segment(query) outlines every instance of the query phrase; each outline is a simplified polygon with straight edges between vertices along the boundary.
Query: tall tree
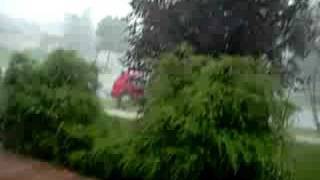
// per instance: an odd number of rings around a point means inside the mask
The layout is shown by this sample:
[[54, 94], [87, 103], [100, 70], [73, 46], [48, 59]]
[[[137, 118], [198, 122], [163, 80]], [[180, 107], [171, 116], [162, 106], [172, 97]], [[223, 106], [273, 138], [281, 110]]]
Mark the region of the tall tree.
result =
[[126, 51], [128, 46], [127, 41], [124, 39], [127, 37], [127, 33], [126, 28], [127, 30], [127, 24], [125, 20], [117, 18], [114, 18], [110, 16], [107, 16], [99, 22], [98, 27], [96, 33], [98, 41], [97, 45], [97, 49], [98, 51], [103, 50], [108, 50], [120, 52]]
[[132, 0], [131, 5], [133, 9], [132, 13], [128, 18], [131, 23], [130, 28], [130, 37], [129, 41], [132, 48], [127, 52], [128, 57], [124, 64], [152, 71], [152, 66], [156, 61], [150, 59], [157, 59], [161, 53], [172, 49], [182, 42], [186, 42], [192, 45], [196, 53], [216, 55], [223, 54], [254, 55], [267, 55], [268, 59], [282, 71], [286, 70], [289, 63], [294, 65], [293, 61], [284, 61], [282, 50], [287, 49], [295, 55], [303, 56], [306, 52], [305, 40], [308, 38], [306, 32], [305, 23], [301, 23], [305, 17], [308, 7], [309, 0], [301, 0], [297, 1], [287, 0], [208, 0], [180, 0], [176, 1], [160, 0]]
[[320, 63], [319, 59], [320, 53], [320, 25], [319, 21], [320, 15], [319, 9], [320, 11], [320, 3], [315, 1], [310, 10], [311, 20], [312, 18], [313, 22], [311, 28], [312, 32], [312, 36], [314, 37], [310, 42], [309, 40], [309, 44], [313, 52], [314, 53], [310, 54], [314, 56], [309, 56], [306, 62], [304, 62], [304, 66], [303, 73], [304, 74], [307, 81], [305, 81], [305, 91], [304, 91], [306, 96], [309, 101], [313, 118], [313, 121], [318, 132], [320, 133], [320, 119], [319, 112], [320, 100], [319, 91], [320, 85], [319, 87], [320, 77]]
[[82, 14], [84, 15], [78, 16], [73, 14], [65, 16], [64, 33], [64, 47], [67, 49], [77, 50], [82, 56], [87, 58], [89, 59], [93, 59], [95, 55], [95, 33], [93, 25], [90, 18], [90, 11], [87, 10], [87, 11]]

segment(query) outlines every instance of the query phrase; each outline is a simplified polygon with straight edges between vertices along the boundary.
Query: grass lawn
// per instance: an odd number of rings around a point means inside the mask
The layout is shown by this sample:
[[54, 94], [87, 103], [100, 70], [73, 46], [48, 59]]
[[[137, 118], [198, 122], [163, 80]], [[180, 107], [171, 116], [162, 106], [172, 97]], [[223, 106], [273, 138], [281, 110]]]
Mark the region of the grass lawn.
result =
[[296, 180], [320, 180], [320, 144], [316, 145], [313, 145], [305, 143], [299, 143], [294, 145], [291, 152], [295, 160], [295, 174]]
[[314, 129], [302, 128], [292, 128], [288, 131], [292, 134], [302, 136], [317, 138], [320, 138], [320, 134], [315, 130]]

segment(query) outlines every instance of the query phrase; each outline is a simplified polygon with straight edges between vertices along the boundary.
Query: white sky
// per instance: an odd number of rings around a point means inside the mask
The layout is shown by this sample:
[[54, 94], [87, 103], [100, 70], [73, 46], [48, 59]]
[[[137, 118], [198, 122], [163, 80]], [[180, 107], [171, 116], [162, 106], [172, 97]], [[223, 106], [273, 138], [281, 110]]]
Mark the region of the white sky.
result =
[[131, 10], [129, 3], [132, 0], [0, 0], [0, 13], [6, 14], [12, 17], [21, 18], [27, 19], [39, 23], [44, 23], [59, 22], [63, 21], [64, 15], [66, 13], [74, 13], [79, 14], [88, 8], [92, 9], [91, 10], [91, 16], [94, 22], [96, 23], [100, 20], [107, 15], [122, 17], [126, 16]]

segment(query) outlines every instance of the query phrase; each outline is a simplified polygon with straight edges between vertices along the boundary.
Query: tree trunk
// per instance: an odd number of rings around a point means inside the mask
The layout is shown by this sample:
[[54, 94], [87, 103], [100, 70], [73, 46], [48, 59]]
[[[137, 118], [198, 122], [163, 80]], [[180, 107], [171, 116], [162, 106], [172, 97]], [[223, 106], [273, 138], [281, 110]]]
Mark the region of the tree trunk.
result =
[[99, 83], [99, 73], [98, 64], [97, 60], [98, 62], [99, 51], [97, 51], [94, 61], [94, 64], [93, 64], [95, 68], [95, 81], [94, 88], [96, 95], [98, 95]]
[[318, 104], [319, 102], [317, 96], [317, 80], [318, 70], [317, 66], [314, 70], [309, 83], [309, 94], [310, 102], [312, 113], [314, 123], [318, 132], [320, 133], [320, 124], [318, 110]]

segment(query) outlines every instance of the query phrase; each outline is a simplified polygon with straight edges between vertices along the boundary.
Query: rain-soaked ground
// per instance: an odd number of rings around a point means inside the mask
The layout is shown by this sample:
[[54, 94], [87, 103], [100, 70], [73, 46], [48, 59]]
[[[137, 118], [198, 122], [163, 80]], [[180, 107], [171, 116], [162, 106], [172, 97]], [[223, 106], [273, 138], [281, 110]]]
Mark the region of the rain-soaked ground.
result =
[[89, 178], [85, 178], [78, 175], [66, 169], [58, 168], [52, 166], [47, 163], [31, 159], [16, 155], [0, 150], [0, 180], [90, 180]]

